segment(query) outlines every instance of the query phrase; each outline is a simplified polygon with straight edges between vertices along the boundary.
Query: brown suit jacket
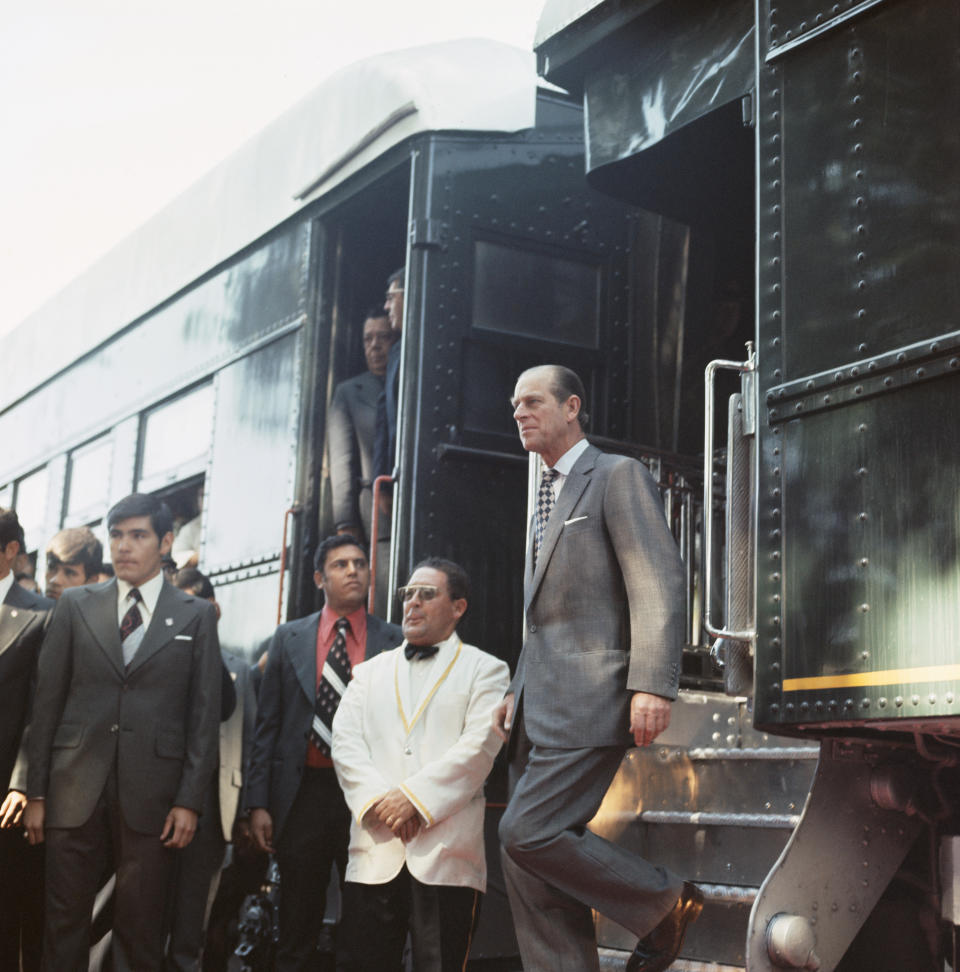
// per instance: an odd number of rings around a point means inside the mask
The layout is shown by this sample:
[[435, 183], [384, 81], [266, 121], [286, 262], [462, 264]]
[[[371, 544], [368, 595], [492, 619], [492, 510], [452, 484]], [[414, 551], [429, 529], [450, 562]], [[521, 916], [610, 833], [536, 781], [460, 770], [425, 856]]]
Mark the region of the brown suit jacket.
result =
[[172, 805], [199, 811], [217, 764], [221, 671], [215, 609], [211, 603], [185, 593], [164, 582], [156, 608], [137, 653], [125, 670], [118, 628], [116, 581], [66, 591], [57, 604], [40, 656], [35, 704], [28, 746], [27, 796], [46, 799], [46, 827], [77, 828], [90, 817], [111, 771], [116, 764], [120, 808], [128, 827], [139, 832], [159, 834]]

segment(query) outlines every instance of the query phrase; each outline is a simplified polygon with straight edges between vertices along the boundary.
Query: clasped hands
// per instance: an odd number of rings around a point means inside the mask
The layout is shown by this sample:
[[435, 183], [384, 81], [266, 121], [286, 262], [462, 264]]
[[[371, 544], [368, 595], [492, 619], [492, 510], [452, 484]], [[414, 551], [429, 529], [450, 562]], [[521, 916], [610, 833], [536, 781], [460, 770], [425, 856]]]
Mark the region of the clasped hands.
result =
[[392, 833], [406, 843], [413, 839], [420, 831], [422, 826], [421, 819], [414, 805], [399, 788], [394, 788], [373, 804], [364, 815], [363, 822], [364, 826], [372, 826], [378, 822], [390, 829]]

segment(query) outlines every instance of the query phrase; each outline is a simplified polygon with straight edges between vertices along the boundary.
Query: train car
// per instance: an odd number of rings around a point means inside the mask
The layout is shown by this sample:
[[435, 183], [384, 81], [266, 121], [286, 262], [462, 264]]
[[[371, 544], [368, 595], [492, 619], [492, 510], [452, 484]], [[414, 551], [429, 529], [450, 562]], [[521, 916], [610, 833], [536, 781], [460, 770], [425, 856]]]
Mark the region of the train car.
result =
[[[949, 319], [957, 304], [960, 254], [960, 6], [953, 0], [685, 0], [681, 3], [550, 0], [541, 18], [536, 46], [540, 73], [584, 100], [587, 182], [612, 197], [692, 224], [736, 256], [740, 285], [754, 295], [751, 350], [718, 356], [708, 374], [740, 374], [726, 459], [727, 550], [724, 605], [718, 603], [709, 628], [739, 681], [750, 670], [754, 727], [821, 744], [816, 776], [797, 829], [756, 895], [744, 949], [746, 969], [956, 969], [958, 838], [956, 769], [960, 739], [958, 536], [956, 431], [958, 336]], [[713, 422], [707, 417], [705, 440], [708, 512], [713, 482]]]
[[[336, 75], [112, 251], [0, 343], [0, 504], [17, 508], [34, 552], [62, 525], [99, 525], [112, 502], [134, 489], [165, 495], [183, 523], [200, 521], [199, 563], [218, 589], [223, 643], [251, 657], [278, 622], [317, 608], [310, 563], [318, 539], [333, 529], [324, 463], [325, 416], [336, 383], [362, 370], [361, 327], [368, 306], [381, 301], [389, 272], [405, 267], [405, 309], [388, 583], [402, 582], [416, 560], [433, 553], [461, 561], [475, 582], [462, 636], [514, 664], [521, 646], [523, 541], [534, 466], [520, 447], [508, 402], [518, 373], [534, 363], [555, 362], [573, 367], [586, 381], [591, 439], [605, 449], [638, 456], [656, 476], [686, 566], [688, 634], [680, 697], [669, 732], [649, 751], [631, 750], [593, 826], [706, 885], [711, 903], [690, 939], [689, 957], [742, 968], [747, 917], [758, 888], [797, 822], [817, 754], [816, 743], [778, 738], [751, 724], [747, 653], [731, 642], [722, 672], [708, 647], [709, 578], [722, 572], [723, 532], [703, 494], [703, 369], [712, 359], [739, 361], [754, 334], [752, 130], [741, 125], [741, 104], [727, 101], [708, 141], [728, 164], [714, 169], [704, 148], [659, 157], [654, 171], [623, 172], [621, 186], [584, 183], [599, 157], [591, 127], [605, 116], [554, 86], [538, 84], [532, 55], [490, 42], [469, 41], [393, 53], [365, 61]], [[472, 955], [477, 968], [515, 956], [510, 918], [498, 871], [495, 832], [504, 793], [503, 774], [496, 770], [488, 786], [491, 881]], [[598, 919], [604, 962], [615, 969], [633, 944], [624, 930]], [[744, 477], [734, 451], [706, 482]], [[718, 420], [718, 449], [730, 434]], [[715, 572], [700, 576], [704, 553]]]

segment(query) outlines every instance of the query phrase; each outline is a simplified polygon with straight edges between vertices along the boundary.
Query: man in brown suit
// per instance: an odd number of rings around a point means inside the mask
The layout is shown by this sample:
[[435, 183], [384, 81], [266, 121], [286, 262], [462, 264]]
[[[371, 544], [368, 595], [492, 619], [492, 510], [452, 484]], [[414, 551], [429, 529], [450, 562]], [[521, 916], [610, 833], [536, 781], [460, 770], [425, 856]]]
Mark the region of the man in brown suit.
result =
[[205, 789], [216, 767], [221, 676], [215, 609], [210, 603], [177, 590], [164, 579], [160, 565], [173, 540], [170, 512], [157, 498], [134, 493], [113, 506], [106, 519], [116, 580], [65, 591], [58, 602], [39, 660], [36, 696], [28, 746], [27, 806], [24, 819], [31, 843], [47, 841], [44, 968], [56, 972], [86, 969], [91, 911], [104, 859], [111, 854], [117, 873], [112, 957], [117, 972], [159, 969], [162, 958], [163, 911], [177, 851], [192, 840]]

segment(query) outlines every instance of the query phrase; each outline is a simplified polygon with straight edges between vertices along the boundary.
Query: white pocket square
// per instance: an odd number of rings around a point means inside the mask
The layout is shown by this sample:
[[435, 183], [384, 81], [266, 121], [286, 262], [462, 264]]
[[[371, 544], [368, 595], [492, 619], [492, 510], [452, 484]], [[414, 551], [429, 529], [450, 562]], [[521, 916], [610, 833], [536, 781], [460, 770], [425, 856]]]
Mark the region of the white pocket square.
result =
[[174, 640], [193, 641], [193, 636], [181, 634], [174, 635]]
[[588, 515], [583, 515], [578, 517], [577, 517], [566, 520], [563, 525], [566, 526], [588, 519]]

